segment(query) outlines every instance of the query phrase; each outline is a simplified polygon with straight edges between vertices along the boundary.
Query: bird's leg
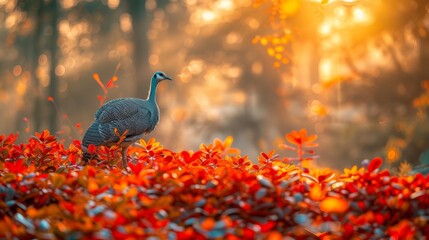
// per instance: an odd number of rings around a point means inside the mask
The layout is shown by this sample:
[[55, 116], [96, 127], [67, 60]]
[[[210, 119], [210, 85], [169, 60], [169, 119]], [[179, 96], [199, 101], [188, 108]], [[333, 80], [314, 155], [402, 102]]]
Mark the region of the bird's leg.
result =
[[127, 168], [128, 164], [127, 153], [128, 146], [124, 146], [122, 149], [122, 166], [123, 168]]

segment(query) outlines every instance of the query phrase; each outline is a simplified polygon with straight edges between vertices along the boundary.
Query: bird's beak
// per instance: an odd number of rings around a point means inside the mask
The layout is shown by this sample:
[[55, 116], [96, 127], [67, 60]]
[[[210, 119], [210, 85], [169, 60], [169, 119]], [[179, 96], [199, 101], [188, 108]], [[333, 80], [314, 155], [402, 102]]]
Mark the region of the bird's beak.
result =
[[165, 79], [168, 80], [172, 81], [173, 79], [167, 76], [165, 76]]

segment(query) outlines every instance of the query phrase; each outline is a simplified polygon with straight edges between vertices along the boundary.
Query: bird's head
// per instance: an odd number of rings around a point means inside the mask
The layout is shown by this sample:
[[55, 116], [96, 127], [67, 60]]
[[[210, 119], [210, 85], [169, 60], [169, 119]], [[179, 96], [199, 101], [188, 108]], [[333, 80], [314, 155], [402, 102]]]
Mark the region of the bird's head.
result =
[[153, 76], [153, 80], [156, 80], [157, 84], [158, 83], [164, 80], [173, 80], [164, 73], [160, 71], [157, 71]]

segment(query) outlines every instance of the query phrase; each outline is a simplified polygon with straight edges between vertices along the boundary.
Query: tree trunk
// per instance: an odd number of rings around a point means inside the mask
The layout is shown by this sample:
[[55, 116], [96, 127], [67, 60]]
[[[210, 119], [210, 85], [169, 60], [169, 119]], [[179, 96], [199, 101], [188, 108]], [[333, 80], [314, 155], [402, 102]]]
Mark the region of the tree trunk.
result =
[[37, 68], [39, 64], [38, 60], [40, 55], [40, 40], [42, 32], [42, 28], [43, 24], [42, 20], [44, 5], [44, 1], [40, 1], [37, 10], [35, 18], [35, 25], [36, 25], [33, 36], [32, 47], [32, 53], [33, 53], [31, 57], [32, 61], [31, 66], [31, 73], [32, 83], [34, 87], [33, 113], [32, 112], [33, 131], [41, 131], [42, 117], [42, 97], [43, 95], [39, 79], [36, 73], [37, 72]]
[[148, 89], [149, 83], [148, 79], [150, 78], [150, 67], [148, 61], [150, 49], [149, 48], [149, 42], [147, 36], [147, 32], [149, 28], [149, 19], [147, 11], [145, 5], [147, 0], [128, 0], [128, 9], [132, 19], [133, 33], [134, 54], [133, 58], [134, 58], [135, 73], [136, 89], [135, 96], [142, 98], [146, 97], [147, 93], [144, 89]]
[[57, 65], [57, 49], [58, 51], [57, 42], [59, 33], [58, 32], [57, 21], [58, 23], [58, 3], [56, 0], [52, 0], [48, 5], [51, 16], [51, 21], [52, 33], [49, 46], [50, 50], [51, 57], [50, 68], [50, 83], [48, 92], [50, 97], [51, 97], [55, 100], [55, 104], [52, 104], [51, 105], [49, 115], [49, 127], [51, 132], [55, 133], [58, 129], [58, 115], [57, 110], [55, 105], [59, 103], [58, 94], [58, 79], [56, 78], [55, 69]]
[[419, 70], [422, 71], [426, 71], [427, 67], [427, 63], [429, 62], [429, 36], [425, 36], [420, 38], [420, 53], [419, 66]]

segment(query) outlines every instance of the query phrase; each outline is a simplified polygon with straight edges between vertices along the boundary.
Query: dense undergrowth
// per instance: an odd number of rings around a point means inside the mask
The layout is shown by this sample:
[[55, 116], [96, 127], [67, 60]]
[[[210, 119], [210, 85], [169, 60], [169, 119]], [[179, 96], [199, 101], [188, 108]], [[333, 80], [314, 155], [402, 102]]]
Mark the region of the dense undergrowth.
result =
[[429, 177], [420, 174], [409, 176], [394, 176], [387, 170], [381, 170], [382, 160], [377, 157], [361, 168], [355, 166], [340, 173], [330, 169], [303, 168], [300, 164], [289, 164], [295, 160], [303, 161], [314, 152], [304, 149], [314, 147], [314, 137], [306, 135], [305, 130], [287, 135], [287, 139], [293, 146], [283, 145], [286, 149], [295, 150], [297, 158], [281, 158], [273, 152], [261, 153], [256, 164], [245, 157], [240, 156], [237, 149], [231, 148], [232, 138], [206, 145], [202, 144], [198, 151], [174, 152], [164, 148], [152, 139], [148, 141], [141, 140], [128, 151], [130, 162], [127, 171], [117, 167], [120, 157], [115, 147], [99, 147], [90, 151], [100, 160], [91, 160], [86, 166], [82, 166], [80, 141], [75, 141], [67, 148], [46, 131], [35, 135], [23, 144], [15, 143], [16, 135], [0, 136], [0, 238], [50, 239], [65, 238], [109, 239], [114, 238], [140, 239], [150, 237], [177, 239], [203, 239], [207, 238], [232, 239], [376, 239], [421, 239], [429, 234]]

